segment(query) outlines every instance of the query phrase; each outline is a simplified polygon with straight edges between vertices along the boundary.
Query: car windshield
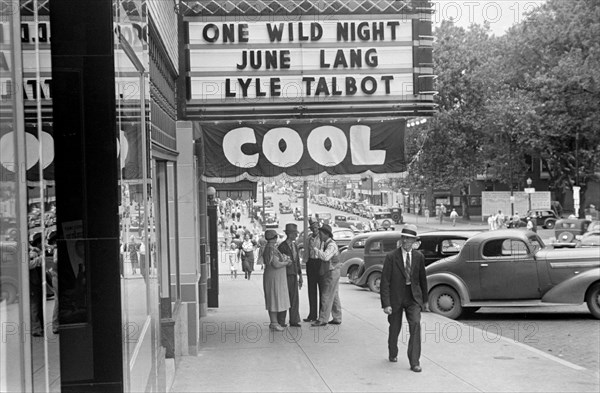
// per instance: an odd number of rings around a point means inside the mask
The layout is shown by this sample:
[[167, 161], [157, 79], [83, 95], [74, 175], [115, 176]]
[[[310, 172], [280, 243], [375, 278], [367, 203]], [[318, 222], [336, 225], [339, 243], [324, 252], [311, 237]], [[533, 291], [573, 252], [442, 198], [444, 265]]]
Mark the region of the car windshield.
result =
[[335, 240], [350, 239], [354, 236], [354, 234], [352, 230], [341, 230], [337, 231], [334, 231], [333, 236]]
[[530, 245], [534, 251], [534, 253], [537, 253], [540, 249], [544, 249], [545, 245], [541, 238], [537, 235], [532, 235], [528, 238]]

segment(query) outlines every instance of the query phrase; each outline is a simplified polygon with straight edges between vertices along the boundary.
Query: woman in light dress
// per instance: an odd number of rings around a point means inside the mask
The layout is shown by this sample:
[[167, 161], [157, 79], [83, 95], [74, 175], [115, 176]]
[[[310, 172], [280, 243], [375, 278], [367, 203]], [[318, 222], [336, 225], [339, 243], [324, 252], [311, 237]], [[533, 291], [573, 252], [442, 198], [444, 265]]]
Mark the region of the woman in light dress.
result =
[[287, 256], [281, 253], [277, 248], [277, 242], [278, 236], [276, 231], [268, 229], [265, 233], [266, 244], [263, 251], [264, 270], [263, 279], [263, 285], [266, 308], [268, 312], [270, 320], [270, 329], [276, 331], [282, 331], [285, 329], [278, 323], [277, 316], [278, 312], [287, 311], [290, 307], [289, 294], [287, 284], [286, 266], [291, 263], [291, 259]]

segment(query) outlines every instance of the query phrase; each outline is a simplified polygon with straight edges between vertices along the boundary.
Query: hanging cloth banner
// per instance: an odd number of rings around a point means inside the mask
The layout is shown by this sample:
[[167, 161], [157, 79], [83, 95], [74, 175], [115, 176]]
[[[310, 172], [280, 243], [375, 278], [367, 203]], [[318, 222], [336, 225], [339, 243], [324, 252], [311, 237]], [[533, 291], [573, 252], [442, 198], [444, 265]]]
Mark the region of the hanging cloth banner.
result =
[[253, 181], [282, 176], [286, 176], [310, 180], [319, 174], [340, 175], [371, 173], [395, 173], [405, 171], [404, 136], [406, 121], [401, 119], [387, 121], [317, 122], [288, 122], [263, 124], [259, 122], [233, 122], [201, 123], [204, 142], [204, 164], [203, 181], [215, 183], [224, 183], [235, 182], [245, 179]]

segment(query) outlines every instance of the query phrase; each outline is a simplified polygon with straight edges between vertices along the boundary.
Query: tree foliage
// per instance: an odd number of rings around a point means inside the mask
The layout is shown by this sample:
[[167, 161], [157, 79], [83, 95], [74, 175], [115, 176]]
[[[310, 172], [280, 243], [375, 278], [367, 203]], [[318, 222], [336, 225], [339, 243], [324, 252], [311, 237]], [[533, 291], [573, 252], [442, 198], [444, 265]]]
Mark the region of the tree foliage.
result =
[[425, 125], [410, 131], [408, 145], [413, 156], [409, 169], [413, 183], [441, 188], [465, 188], [480, 174], [515, 188], [523, 185], [530, 172], [531, 157], [540, 159], [550, 175], [550, 187], [559, 198], [577, 183], [584, 191], [589, 180], [595, 177], [600, 165], [600, 38], [600, 3], [596, 0], [549, 0], [501, 37], [492, 36], [487, 26], [472, 25], [466, 30], [445, 21], [435, 32], [434, 63], [437, 80], [439, 112]]

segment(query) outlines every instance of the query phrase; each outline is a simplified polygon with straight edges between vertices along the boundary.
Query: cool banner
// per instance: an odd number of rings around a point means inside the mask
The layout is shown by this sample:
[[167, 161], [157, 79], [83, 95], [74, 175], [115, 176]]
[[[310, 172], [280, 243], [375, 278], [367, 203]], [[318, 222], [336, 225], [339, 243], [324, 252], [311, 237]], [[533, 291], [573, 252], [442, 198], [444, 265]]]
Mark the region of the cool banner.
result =
[[300, 123], [288, 122], [263, 124], [258, 122], [226, 123], [203, 123], [202, 128], [204, 139], [204, 167], [203, 180], [215, 183], [236, 182], [245, 179], [254, 181], [281, 176], [286, 176], [310, 180], [321, 174], [338, 175], [359, 174], [367, 172], [376, 173], [395, 173], [404, 171], [406, 167], [404, 149], [404, 134], [406, 122], [400, 119], [385, 121], [322, 122], [304, 122]]

